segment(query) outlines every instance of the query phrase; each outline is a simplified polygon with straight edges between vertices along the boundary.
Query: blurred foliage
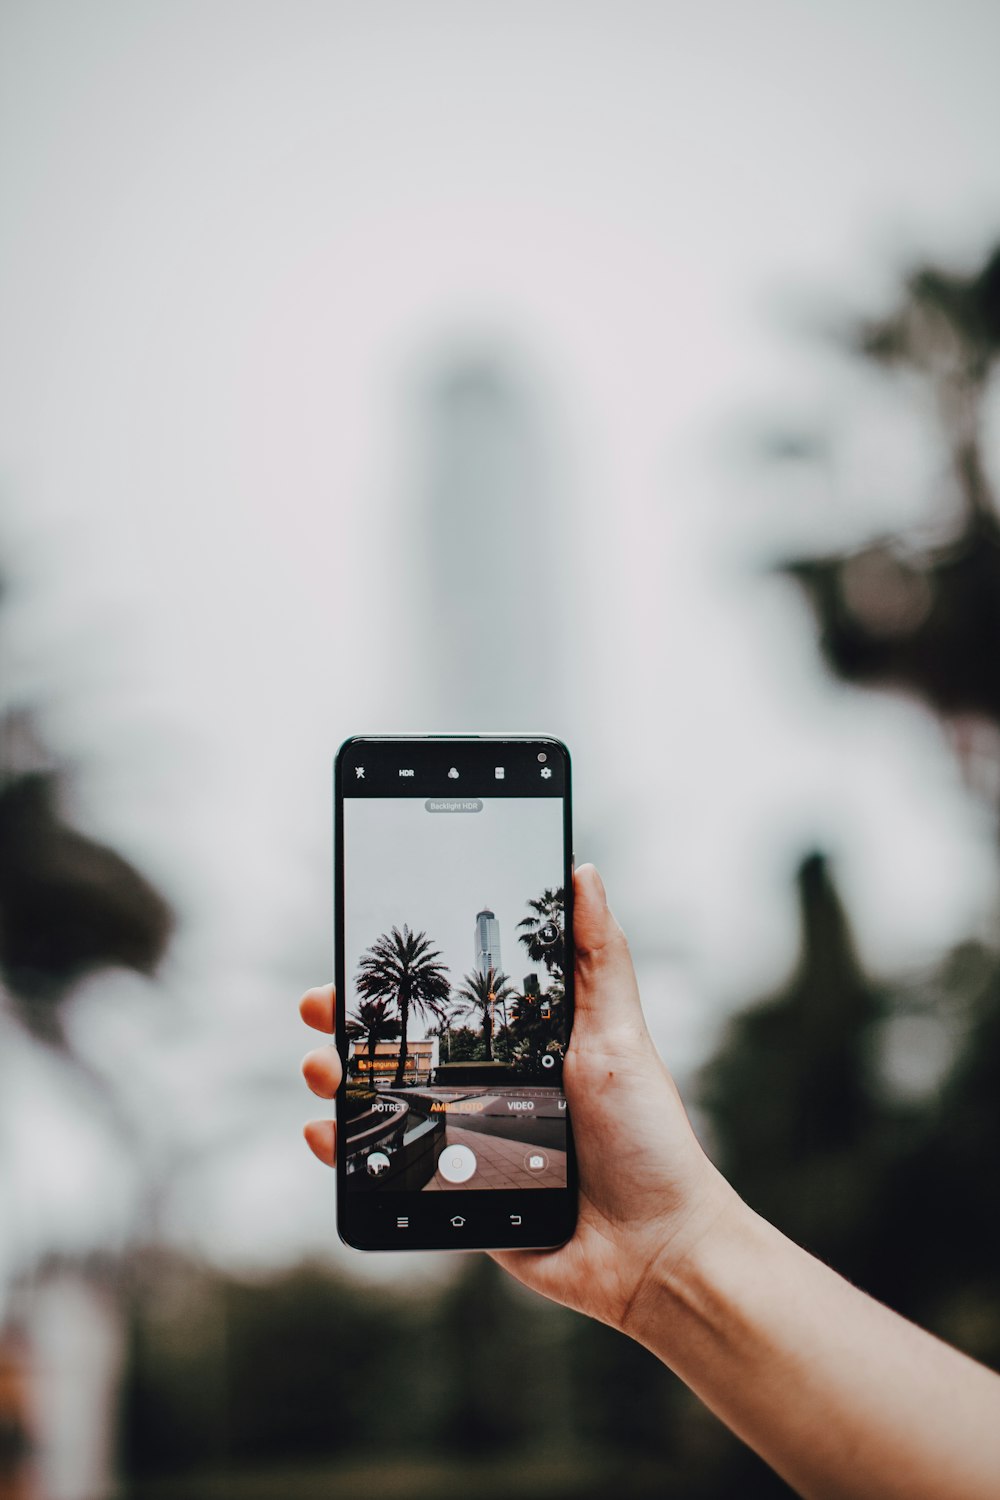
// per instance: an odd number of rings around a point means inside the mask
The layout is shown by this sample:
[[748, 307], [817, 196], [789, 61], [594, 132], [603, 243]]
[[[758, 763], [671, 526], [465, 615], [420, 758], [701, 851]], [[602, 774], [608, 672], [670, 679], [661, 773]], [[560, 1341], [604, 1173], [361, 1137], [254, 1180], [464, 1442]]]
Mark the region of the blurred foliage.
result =
[[[753, 1206], [795, 1239], [885, 1302], [992, 1366], [1000, 1368], [1000, 1204], [992, 1163], [1000, 1146], [1000, 955], [995, 948], [967, 941], [916, 982], [881, 983], [864, 974], [825, 859], [813, 853], [798, 870], [802, 946], [796, 971], [784, 989], [733, 1019], [702, 1077], [701, 1095], [714, 1127], [722, 1169]], [[946, 462], [937, 505], [940, 539], [931, 547], [904, 535], [882, 538], [848, 554], [795, 560], [783, 568], [800, 582], [815, 612], [825, 661], [846, 683], [907, 691], [951, 729], [957, 750], [985, 743], [995, 758], [1000, 720], [1000, 525], [982, 449], [985, 409], [1000, 350], [1000, 256], [997, 249], [977, 273], [962, 277], [928, 265], [909, 275], [893, 312], [850, 331], [848, 347], [930, 397]], [[922, 1016], [953, 1041], [939, 1085], [909, 1098], [892, 1086], [885, 1043], [899, 1017]], [[757, 1460], [734, 1444], [722, 1493], [769, 1494], [777, 1483]], [[994, 733], [969, 737], [969, 722]], [[994, 799], [999, 767], [987, 782]]]
[[1000, 526], [983, 450], [986, 405], [1000, 352], [1000, 249], [973, 276], [958, 276], [927, 265], [908, 276], [899, 305], [887, 317], [861, 324], [848, 333], [848, 346], [929, 400], [946, 460], [938, 485], [936, 512], [943, 539], [929, 547], [904, 536], [882, 538], [850, 554], [790, 561], [784, 568], [803, 585], [817, 614], [824, 657], [837, 675], [860, 685], [901, 688], [917, 697], [945, 719], [974, 714], [996, 725], [1000, 717]]
[[9, 714], [0, 725], [0, 966], [7, 1008], [36, 1036], [62, 1046], [61, 1008], [75, 983], [94, 971], [117, 965], [152, 975], [165, 950], [174, 921], [166, 902], [141, 874], [116, 852], [75, 831], [60, 817], [58, 805], [63, 779], [50, 770], [29, 766], [43, 755], [33, 725], [25, 714]]
[[[13, 1023], [70, 1065], [89, 1085], [124, 1139], [127, 1128], [115, 1107], [113, 1083], [72, 1050], [63, 1025], [64, 1008], [77, 982], [108, 967], [126, 967], [148, 976], [154, 973], [166, 949], [174, 919], [166, 902], [148, 881], [118, 853], [73, 829], [60, 813], [67, 777], [53, 769], [32, 716], [23, 710], [9, 710], [0, 717], [0, 1089], [12, 1062], [3, 1048], [5, 1022]], [[0, 1307], [0, 1500], [32, 1500], [37, 1493], [33, 1476], [39, 1423], [34, 1352], [29, 1338]], [[7, 1166], [7, 1153], [18, 1148], [17, 1129], [0, 1133], [0, 1173]], [[8, 1233], [16, 1246], [18, 1225], [0, 1225], [0, 1234]]]
[[[585, 1496], [603, 1494], [610, 1476], [618, 1474], [623, 1497], [662, 1494], [662, 1463], [672, 1460], [672, 1414], [677, 1382], [653, 1357], [627, 1339], [523, 1292], [485, 1256], [468, 1257], [454, 1280], [423, 1287], [365, 1286], [313, 1265], [261, 1281], [240, 1281], [162, 1252], [151, 1252], [135, 1263], [128, 1374], [122, 1405], [123, 1463], [129, 1495], [244, 1493], [243, 1485], [270, 1474], [284, 1493], [294, 1493], [293, 1469], [305, 1485], [322, 1475], [321, 1493], [341, 1495], [357, 1463], [372, 1464], [365, 1493], [386, 1494], [399, 1464], [407, 1466], [415, 1495], [462, 1493], [472, 1473], [479, 1493]], [[502, 1478], [502, 1489], [483, 1488], [489, 1473]]]
[[731, 1021], [718, 1055], [704, 1071], [701, 1098], [713, 1121], [720, 1145], [720, 1167], [754, 1207], [798, 1241], [851, 1274], [851, 1259], [874, 1208], [874, 1152], [884, 1152], [881, 1127], [886, 1116], [873, 1066], [876, 1024], [885, 1013], [887, 1000], [861, 971], [825, 860], [813, 854], [802, 865], [798, 877], [802, 930], [801, 956], [795, 973], [782, 991]]

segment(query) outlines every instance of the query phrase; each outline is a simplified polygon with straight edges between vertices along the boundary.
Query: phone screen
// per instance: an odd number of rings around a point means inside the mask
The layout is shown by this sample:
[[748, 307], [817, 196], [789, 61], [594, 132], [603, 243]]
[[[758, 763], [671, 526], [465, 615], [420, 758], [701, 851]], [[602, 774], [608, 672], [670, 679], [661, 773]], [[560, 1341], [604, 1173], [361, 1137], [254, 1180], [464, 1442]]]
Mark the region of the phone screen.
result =
[[558, 741], [536, 737], [352, 738], [337, 758], [337, 956], [338, 1038], [345, 1074], [338, 1098], [338, 1222], [342, 1238], [360, 1248], [493, 1248], [560, 1244], [572, 1231], [576, 1202], [571, 1133], [561, 1078], [572, 1014], [570, 787], [568, 753]]

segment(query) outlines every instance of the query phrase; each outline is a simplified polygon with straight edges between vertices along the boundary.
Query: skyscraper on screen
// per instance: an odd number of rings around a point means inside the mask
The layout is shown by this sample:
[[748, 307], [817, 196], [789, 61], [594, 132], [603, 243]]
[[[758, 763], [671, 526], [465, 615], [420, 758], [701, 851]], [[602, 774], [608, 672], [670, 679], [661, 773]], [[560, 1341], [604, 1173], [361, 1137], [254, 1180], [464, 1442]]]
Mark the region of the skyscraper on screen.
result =
[[484, 909], [477, 913], [475, 928], [475, 967], [480, 974], [486, 975], [491, 967], [498, 973], [501, 972], [500, 937], [499, 923], [493, 911], [489, 909]]

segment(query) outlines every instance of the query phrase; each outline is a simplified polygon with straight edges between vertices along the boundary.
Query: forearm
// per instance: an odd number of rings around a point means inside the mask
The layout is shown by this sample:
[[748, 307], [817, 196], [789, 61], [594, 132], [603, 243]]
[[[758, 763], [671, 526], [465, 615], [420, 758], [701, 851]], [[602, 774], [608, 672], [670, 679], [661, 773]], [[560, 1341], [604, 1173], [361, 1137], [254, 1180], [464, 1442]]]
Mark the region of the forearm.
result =
[[627, 1330], [660, 1357], [745, 1441], [808, 1500], [994, 1500], [1000, 1492], [1000, 1378], [866, 1296], [735, 1200], [684, 1264], [652, 1272], [631, 1309]]

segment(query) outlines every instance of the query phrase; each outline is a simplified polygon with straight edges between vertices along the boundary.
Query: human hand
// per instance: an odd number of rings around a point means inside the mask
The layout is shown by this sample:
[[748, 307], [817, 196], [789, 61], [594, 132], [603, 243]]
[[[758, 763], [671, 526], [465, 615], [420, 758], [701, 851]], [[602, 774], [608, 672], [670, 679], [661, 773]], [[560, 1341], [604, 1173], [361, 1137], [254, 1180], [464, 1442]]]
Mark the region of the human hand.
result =
[[[550, 1298], [641, 1337], [629, 1322], [646, 1283], [679, 1267], [723, 1214], [740, 1203], [734, 1192], [708, 1160], [695, 1137], [673, 1081], [654, 1048], [642, 1014], [635, 974], [624, 934], [609, 910], [602, 881], [592, 865], [576, 871], [574, 888], [575, 1010], [571, 1042], [564, 1062], [563, 1083], [571, 1115], [579, 1169], [579, 1219], [572, 1239], [555, 1250], [494, 1252], [494, 1258], [517, 1279]], [[310, 1052], [301, 1066], [310, 1089], [324, 1099], [335, 1096], [342, 1068], [335, 1048], [328, 1046]], [[333, 986], [308, 991], [299, 1005], [304, 1020], [318, 1031], [333, 1032]], [[320, 1119], [305, 1126], [305, 1137], [318, 1158], [332, 1166], [335, 1158], [335, 1123]]]

